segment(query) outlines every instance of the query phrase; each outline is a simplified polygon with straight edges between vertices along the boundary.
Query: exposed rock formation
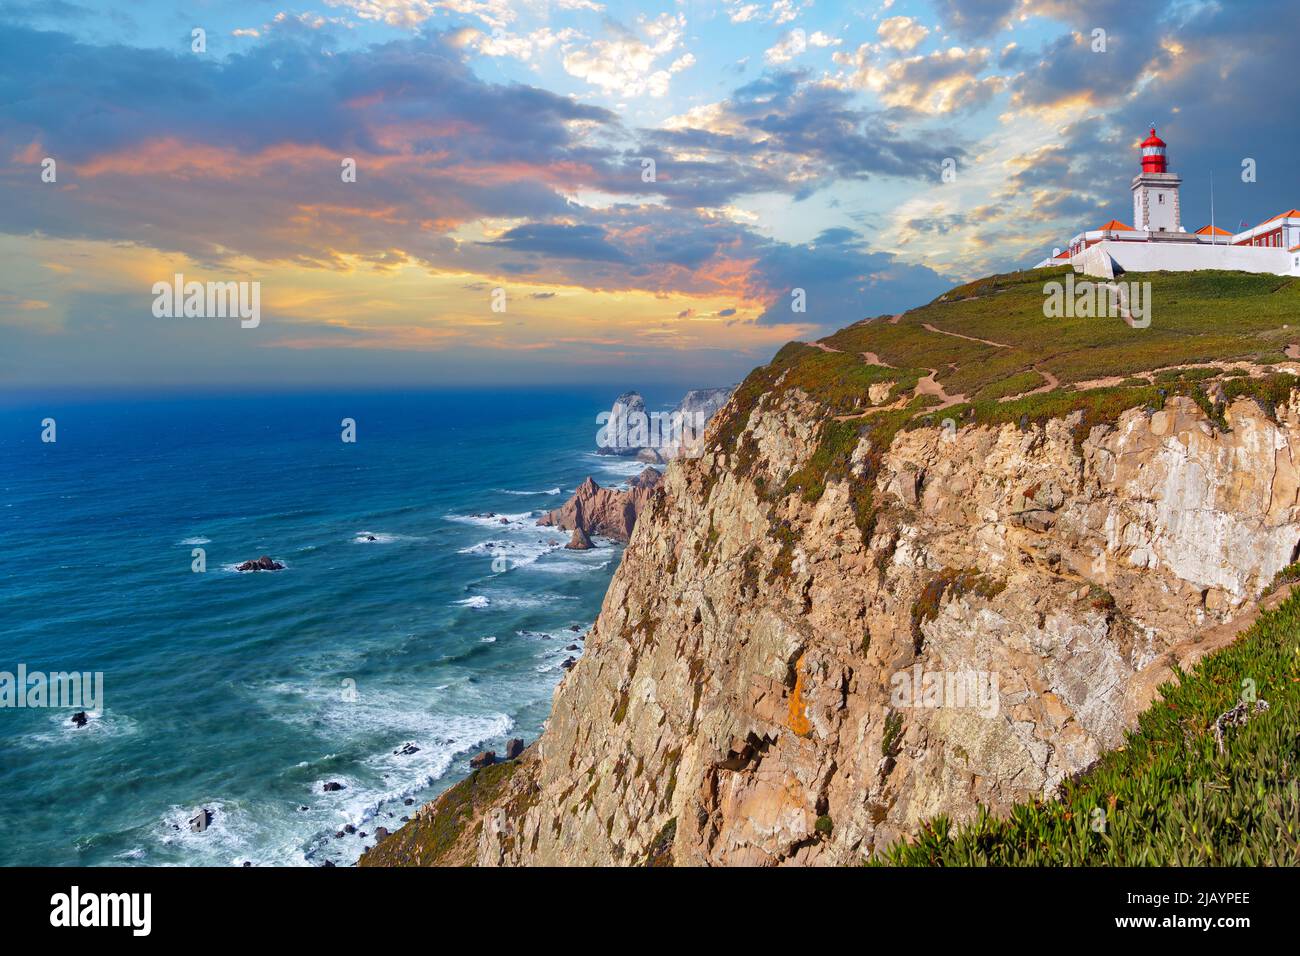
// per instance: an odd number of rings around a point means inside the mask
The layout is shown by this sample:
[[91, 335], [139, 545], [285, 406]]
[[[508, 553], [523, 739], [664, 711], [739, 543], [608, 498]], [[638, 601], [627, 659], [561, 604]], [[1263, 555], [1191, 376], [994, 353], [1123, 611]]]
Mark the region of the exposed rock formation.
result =
[[590, 538], [580, 525], [574, 529], [571, 539], [565, 546], [566, 549], [575, 550], [589, 550], [594, 548]]
[[[603, 488], [590, 477], [585, 479], [568, 502], [561, 507], [548, 513], [538, 520], [538, 526], [559, 528], [563, 530], [582, 531], [590, 548], [589, 535], [599, 535], [621, 541], [628, 541], [636, 521], [662, 482], [662, 473], [648, 466], [640, 475], [629, 480], [629, 489], [625, 491]], [[574, 540], [567, 547], [574, 547]]]
[[[832, 478], [817, 501], [762, 495], [806, 465], [817, 446], [818, 411], [795, 390], [774, 404], [742, 410], [741, 438], [725, 449], [712, 430], [706, 457], [675, 462], [638, 522], [581, 658], [557, 689], [547, 730], [482, 812], [465, 852], [480, 865], [549, 864], [841, 864], [856, 862], [938, 813], [969, 820], [979, 802], [1002, 811], [1018, 800], [1044, 795], [1120, 741], [1175, 662], [1185, 667], [1230, 637], [1236, 619], [1300, 546], [1300, 472], [1290, 450], [1300, 445], [1300, 413], [1294, 396], [1271, 417], [1252, 400], [1236, 399], [1223, 412], [1229, 431], [1217, 430], [1193, 401], [1175, 396], [1159, 411], [1134, 407], [1075, 441], [1076, 415], [1039, 425], [901, 431], [874, 472], [870, 521], [847, 481]], [[991, 693], [955, 703], [953, 675], [976, 675]], [[864, 437], [853, 455], [856, 475], [874, 451]]]
[[662, 464], [681, 456], [698, 457], [702, 450], [702, 440], [707, 424], [735, 390], [735, 386], [690, 390], [670, 412], [649, 412], [640, 393], [633, 391], [625, 392], [616, 399], [598, 437], [598, 454], [629, 456], [653, 464]]
[[604, 432], [608, 440], [598, 442], [597, 454], [608, 455], [635, 455], [641, 448], [646, 436], [633, 425], [638, 418], [645, 419], [648, 415], [643, 397], [637, 391], [629, 391], [621, 394], [616, 398], [608, 415]]
[[236, 570], [241, 572], [260, 571], [275, 571], [284, 569], [284, 565], [268, 556], [261, 556], [259, 558], [245, 562], [237, 566]]

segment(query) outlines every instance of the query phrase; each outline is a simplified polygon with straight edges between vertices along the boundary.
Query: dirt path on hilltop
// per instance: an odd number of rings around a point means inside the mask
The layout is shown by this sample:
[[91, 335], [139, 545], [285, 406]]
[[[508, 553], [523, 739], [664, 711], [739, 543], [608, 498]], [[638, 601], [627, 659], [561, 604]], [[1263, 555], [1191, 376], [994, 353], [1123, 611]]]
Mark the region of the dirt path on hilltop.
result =
[[923, 328], [934, 333], [947, 335], [974, 342], [988, 345], [993, 347], [1002, 348], [1013, 348], [1009, 345], [989, 340], [940, 329], [928, 323], [922, 323]]
[[916, 395], [931, 395], [939, 398], [941, 403], [937, 406], [932, 406], [925, 409], [923, 414], [930, 414], [967, 401], [965, 394], [949, 395], [936, 379], [938, 369], [931, 369], [929, 375], [918, 381], [915, 391]]
[[1034, 367], [1033, 371], [1043, 377], [1044, 384], [1036, 388], [1014, 395], [1001, 397], [997, 401], [1003, 403], [1034, 395], [1052, 391], [1058, 388], [1060, 383], [1056, 376], [1046, 369]]

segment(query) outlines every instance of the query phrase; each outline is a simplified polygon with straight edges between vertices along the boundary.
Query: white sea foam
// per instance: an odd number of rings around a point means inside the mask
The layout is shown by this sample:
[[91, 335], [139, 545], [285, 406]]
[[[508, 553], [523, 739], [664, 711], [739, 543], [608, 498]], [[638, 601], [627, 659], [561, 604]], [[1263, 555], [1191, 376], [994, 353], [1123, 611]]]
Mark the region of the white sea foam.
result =
[[124, 715], [107, 711], [97, 713], [86, 711], [88, 723], [78, 728], [70, 719], [77, 710], [65, 708], [51, 708], [47, 715], [46, 729], [32, 733], [18, 740], [19, 745], [29, 749], [44, 749], [56, 745], [94, 744], [112, 738], [137, 733], [138, 727], [134, 720]]
[[356, 532], [353, 542], [360, 544], [389, 544], [403, 542], [417, 542], [425, 540], [423, 537], [393, 533], [363, 530]]
[[496, 607], [520, 608], [539, 608], [550, 607], [559, 601], [576, 601], [580, 600], [579, 596], [556, 594], [547, 592], [535, 595], [517, 594], [519, 593], [493, 594], [491, 600]]
[[[626, 457], [606, 455], [598, 455], [593, 452], [588, 452], [586, 457], [592, 461], [597, 469], [607, 474], [627, 478], [639, 475], [648, 467], [657, 467], [646, 462], [638, 460], [633, 457]], [[658, 466], [658, 470], [663, 470], [662, 466]]]
[[528, 519], [537, 517], [540, 512], [532, 511], [516, 513], [498, 513], [490, 514], [458, 515], [450, 514], [445, 516], [446, 520], [458, 523], [467, 524], [483, 527], [505, 528], [512, 525], [525, 527], [529, 526]]
[[538, 496], [542, 495], [555, 496], [562, 494], [562, 489], [558, 486], [550, 489], [538, 491], [512, 490], [506, 489], [495, 489], [500, 493], [518, 496]]
[[[531, 529], [531, 536], [526, 540], [519, 538], [498, 538], [480, 542], [458, 550], [460, 554], [474, 555], [486, 558], [493, 562], [492, 569], [498, 573], [517, 567], [533, 564], [542, 557], [552, 552], [563, 549], [565, 543], [553, 533], [536, 536], [538, 529]], [[540, 529], [547, 532], [551, 529]]]
[[612, 562], [608, 559], [595, 563], [570, 558], [543, 562], [530, 563], [526, 568], [531, 571], [555, 574], [583, 574], [606, 569]]
[[[164, 843], [185, 849], [186, 862], [318, 865], [328, 859], [342, 866], [355, 861], [365, 846], [374, 845], [374, 825], [396, 830], [418, 805], [431, 797], [429, 787], [484, 743], [505, 736], [514, 726], [511, 716], [497, 711], [473, 714], [437, 712], [431, 709], [449, 686], [373, 690], [363, 681], [355, 701], [343, 700], [331, 682], [300, 684], [297, 692], [286, 694], [288, 708], [270, 710], [274, 717], [305, 728], [322, 739], [374, 746], [376, 740], [384, 742], [359, 762], [340, 767], [338, 757], [330, 753], [286, 771], [287, 778], [301, 782], [300, 806], [259, 805], [247, 814], [216, 798], [195, 804], [214, 811], [213, 824], [205, 834], [189, 834], [187, 821], [197, 810], [174, 807], [166, 819]], [[323, 785], [330, 780], [344, 784], [341, 790], [324, 792]], [[417, 748], [414, 753], [402, 753], [407, 743]], [[185, 831], [171, 830], [171, 823], [181, 825]], [[349, 823], [358, 832], [345, 834]], [[405, 799], [417, 801], [408, 808]]]
[[211, 543], [211, 539], [200, 536], [186, 538], [177, 543], [183, 546], [196, 546], [205, 545]]
[[489, 598], [481, 595], [476, 595], [453, 602], [455, 605], [478, 609], [482, 609], [488, 607], [491, 603]]

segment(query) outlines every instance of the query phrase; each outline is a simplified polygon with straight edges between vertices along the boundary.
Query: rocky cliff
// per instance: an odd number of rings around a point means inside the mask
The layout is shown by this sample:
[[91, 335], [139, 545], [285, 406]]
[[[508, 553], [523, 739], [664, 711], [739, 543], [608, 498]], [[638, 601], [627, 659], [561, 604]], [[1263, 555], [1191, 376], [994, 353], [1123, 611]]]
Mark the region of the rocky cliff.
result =
[[965, 407], [870, 351], [866, 373], [891, 369], [889, 387], [815, 388], [838, 351], [833, 339], [783, 355], [748, 379], [710, 426], [704, 457], [674, 461], [635, 529], [580, 661], [557, 688], [548, 727], [455, 837], [458, 859], [481, 864], [846, 864], [861, 861], [938, 813], [969, 820], [981, 803], [998, 812], [1025, 798], [1042, 797], [1114, 746], [1173, 671], [1228, 641], [1252, 612], [1253, 599], [1300, 548], [1300, 471], [1291, 451], [1300, 444], [1300, 415], [1291, 374], [1250, 361], [1116, 381], [1079, 381], [1044, 407], [1036, 389]]
[[621, 541], [629, 540], [638, 517], [648, 504], [662, 480], [662, 474], [656, 468], [646, 467], [640, 474], [628, 480], [628, 488], [624, 491], [602, 487], [591, 477], [586, 478], [564, 505], [545, 514], [538, 520], [537, 525], [582, 533], [583, 536], [598, 535]]

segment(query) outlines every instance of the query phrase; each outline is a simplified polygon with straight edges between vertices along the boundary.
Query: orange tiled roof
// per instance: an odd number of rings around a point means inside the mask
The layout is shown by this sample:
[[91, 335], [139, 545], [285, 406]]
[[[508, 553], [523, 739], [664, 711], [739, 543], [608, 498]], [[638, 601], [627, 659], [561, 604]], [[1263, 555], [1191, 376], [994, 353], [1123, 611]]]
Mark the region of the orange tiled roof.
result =
[[1207, 225], [1197, 230], [1195, 234], [1201, 235], [1229, 236], [1233, 234], [1216, 226]]
[[1289, 218], [1300, 218], [1300, 210], [1294, 209], [1294, 208], [1271, 217], [1264, 222], [1270, 222], [1276, 219]]
[[1134, 231], [1133, 228], [1113, 218], [1112, 220], [1099, 227], [1099, 230], [1106, 231]]

